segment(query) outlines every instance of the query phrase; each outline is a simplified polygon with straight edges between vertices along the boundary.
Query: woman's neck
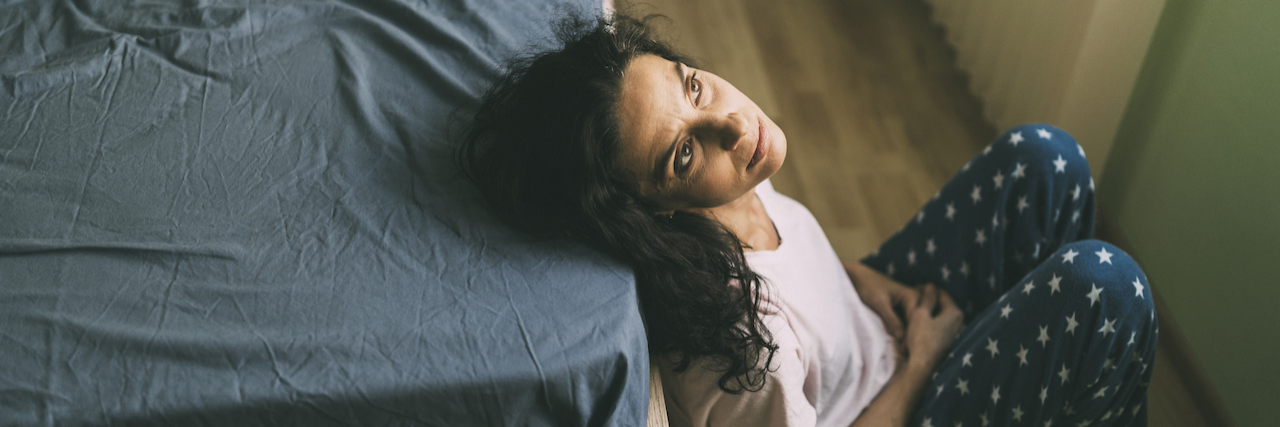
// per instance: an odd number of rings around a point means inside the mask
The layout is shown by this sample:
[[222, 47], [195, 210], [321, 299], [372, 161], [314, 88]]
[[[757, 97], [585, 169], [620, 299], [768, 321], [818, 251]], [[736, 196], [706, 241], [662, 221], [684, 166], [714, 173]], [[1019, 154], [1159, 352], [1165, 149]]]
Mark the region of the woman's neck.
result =
[[779, 246], [780, 240], [776, 228], [759, 198], [753, 189], [740, 197], [726, 204], [713, 208], [704, 209], [694, 212], [719, 221], [737, 236], [744, 246], [744, 251], [752, 251], [775, 250]]

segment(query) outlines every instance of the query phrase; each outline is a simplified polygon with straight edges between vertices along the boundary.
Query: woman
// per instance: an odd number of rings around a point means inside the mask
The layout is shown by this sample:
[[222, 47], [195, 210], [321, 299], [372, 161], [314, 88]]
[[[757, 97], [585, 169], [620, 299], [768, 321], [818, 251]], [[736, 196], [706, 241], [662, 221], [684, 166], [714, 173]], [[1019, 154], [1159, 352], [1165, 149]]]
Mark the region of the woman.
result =
[[1082, 152], [1068, 134], [1046, 125], [1026, 125], [1006, 132], [969, 163], [903, 229], [861, 262], [842, 263], [805, 207], [773, 191], [767, 180], [786, 159], [786, 135], [749, 99], [716, 75], [696, 68], [654, 37], [646, 21], [619, 14], [608, 20], [570, 16], [559, 24], [561, 48], [515, 61], [505, 77], [485, 95], [459, 153], [462, 166], [501, 218], [531, 234], [580, 240], [628, 264], [634, 270], [652, 352], [659, 361], [674, 425], [1145, 425], [1145, 395], [1156, 338], [1154, 313], [1144, 275], [1127, 255], [1107, 243], [1087, 239], [1093, 232], [1093, 185]]

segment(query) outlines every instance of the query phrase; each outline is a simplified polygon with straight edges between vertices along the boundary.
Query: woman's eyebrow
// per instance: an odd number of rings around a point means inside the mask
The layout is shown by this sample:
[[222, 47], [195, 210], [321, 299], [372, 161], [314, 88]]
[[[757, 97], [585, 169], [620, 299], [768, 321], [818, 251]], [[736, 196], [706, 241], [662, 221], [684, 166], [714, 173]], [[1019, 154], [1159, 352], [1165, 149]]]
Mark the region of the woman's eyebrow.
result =
[[[662, 184], [665, 180], [665, 165], [675, 152], [680, 140], [680, 136], [678, 132], [675, 138], [671, 143], [669, 147], [665, 150], [663, 155], [655, 159], [653, 171], [653, 179], [656, 184]], [[680, 94], [684, 95], [688, 87], [685, 83], [686, 79], [686, 74], [682, 63], [677, 61], [672, 61], [674, 65], [674, 69], [680, 89]]]

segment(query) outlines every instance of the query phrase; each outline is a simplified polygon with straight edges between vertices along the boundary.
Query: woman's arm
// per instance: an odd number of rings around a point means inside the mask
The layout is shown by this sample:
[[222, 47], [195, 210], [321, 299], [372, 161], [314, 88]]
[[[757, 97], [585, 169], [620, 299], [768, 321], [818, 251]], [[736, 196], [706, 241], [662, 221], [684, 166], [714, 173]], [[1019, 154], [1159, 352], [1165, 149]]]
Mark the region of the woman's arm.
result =
[[948, 294], [932, 285], [928, 285], [923, 288], [917, 305], [907, 313], [905, 345], [908, 354], [899, 356], [898, 369], [880, 393], [854, 422], [853, 427], [885, 426], [903, 427], [911, 417], [923, 394], [933, 372], [941, 361], [963, 325], [963, 314]]

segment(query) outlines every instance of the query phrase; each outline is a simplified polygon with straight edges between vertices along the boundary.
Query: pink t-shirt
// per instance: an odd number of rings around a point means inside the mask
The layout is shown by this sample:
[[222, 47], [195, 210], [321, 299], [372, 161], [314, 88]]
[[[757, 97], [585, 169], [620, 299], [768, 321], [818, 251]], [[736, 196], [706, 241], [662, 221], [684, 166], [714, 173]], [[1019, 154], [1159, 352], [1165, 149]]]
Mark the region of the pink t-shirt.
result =
[[767, 180], [755, 190], [783, 240], [775, 251], [747, 252], [747, 260], [752, 269], [765, 278], [767, 291], [761, 309], [762, 317], [779, 348], [763, 390], [735, 395], [722, 392], [716, 383], [721, 373], [708, 370], [696, 363], [683, 373], [675, 374], [668, 363], [659, 363], [671, 426], [849, 426], [883, 387], [896, 368], [892, 340], [878, 316], [861, 301], [824, 233], [810, 212], [801, 204], [776, 192]]

